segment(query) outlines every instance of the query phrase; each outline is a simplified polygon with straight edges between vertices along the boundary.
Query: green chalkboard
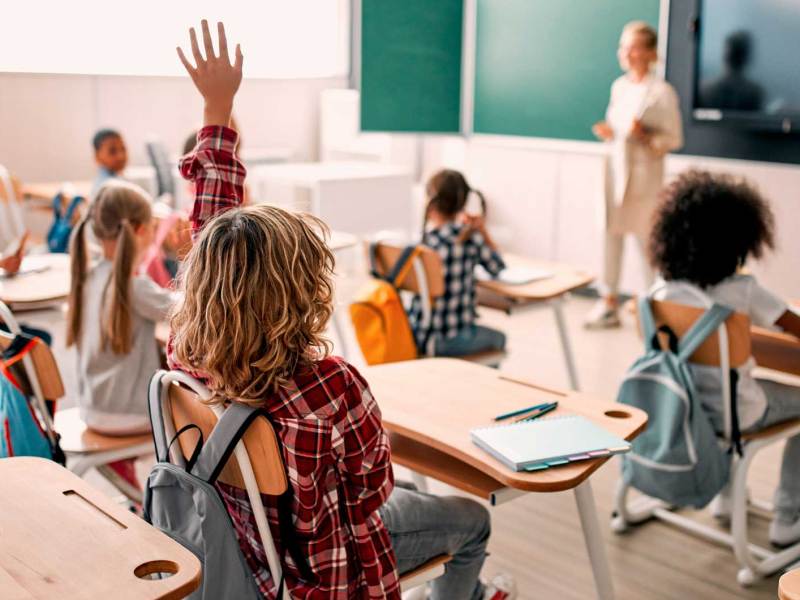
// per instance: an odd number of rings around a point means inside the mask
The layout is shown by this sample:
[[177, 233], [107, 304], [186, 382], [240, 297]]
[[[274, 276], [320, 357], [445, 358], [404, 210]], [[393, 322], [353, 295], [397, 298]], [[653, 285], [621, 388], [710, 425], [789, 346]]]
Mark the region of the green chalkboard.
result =
[[594, 140], [590, 128], [593, 123], [603, 118], [613, 80], [621, 74], [616, 57], [619, 35], [625, 23], [632, 20], [644, 20], [658, 28], [659, 0], [477, 0], [476, 62], [474, 108], [474, 132], [481, 133], [515, 135], [580, 140]]
[[361, 47], [361, 130], [369, 131], [458, 132], [460, 128], [462, 32], [463, 28], [463, 0], [362, 0]]

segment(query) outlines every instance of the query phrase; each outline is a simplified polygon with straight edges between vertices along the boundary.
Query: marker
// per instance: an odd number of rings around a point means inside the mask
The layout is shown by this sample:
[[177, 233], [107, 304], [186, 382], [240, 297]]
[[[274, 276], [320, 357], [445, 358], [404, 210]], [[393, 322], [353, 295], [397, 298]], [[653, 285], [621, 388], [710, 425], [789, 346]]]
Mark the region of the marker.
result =
[[541, 409], [550, 405], [550, 403], [545, 403], [513, 411], [499, 415], [494, 418], [495, 421], [500, 421], [529, 412], [536, 410]]

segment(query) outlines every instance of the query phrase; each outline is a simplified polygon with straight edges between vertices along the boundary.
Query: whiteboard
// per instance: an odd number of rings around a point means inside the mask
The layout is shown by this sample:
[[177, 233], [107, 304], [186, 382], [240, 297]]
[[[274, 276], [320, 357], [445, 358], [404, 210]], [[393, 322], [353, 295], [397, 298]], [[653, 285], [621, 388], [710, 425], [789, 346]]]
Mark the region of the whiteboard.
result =
[[350, 19], [349, 0], [25, 0], [10, 3], [4, 8], [5, 23], [0, 40], [0, 71], [10, 72], [158, 76], [185, 75], [174, 50], [177, 44], [189, 49], [188, 27], [193, 26], [199, 31], [201, 18], [208, 19], [213, 32], [218, 19], [225, 23], [232, 54], [235, 41], [240, 43], [245, 57], [244, 76], [254, 78], [307, 78], [344, 76], [349, 72], [349, 41]]

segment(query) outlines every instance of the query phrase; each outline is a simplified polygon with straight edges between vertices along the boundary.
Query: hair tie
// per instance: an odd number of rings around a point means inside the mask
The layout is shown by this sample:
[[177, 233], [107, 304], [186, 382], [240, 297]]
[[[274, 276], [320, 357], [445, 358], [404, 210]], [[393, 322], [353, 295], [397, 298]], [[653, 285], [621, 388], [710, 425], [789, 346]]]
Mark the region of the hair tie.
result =
[[119, 223], [119, 228], [118, 233], [122, 232], [124, 227], [127, 225], [129, 226], [130, 224], [129, 220], [126, 218], [122, 218]]

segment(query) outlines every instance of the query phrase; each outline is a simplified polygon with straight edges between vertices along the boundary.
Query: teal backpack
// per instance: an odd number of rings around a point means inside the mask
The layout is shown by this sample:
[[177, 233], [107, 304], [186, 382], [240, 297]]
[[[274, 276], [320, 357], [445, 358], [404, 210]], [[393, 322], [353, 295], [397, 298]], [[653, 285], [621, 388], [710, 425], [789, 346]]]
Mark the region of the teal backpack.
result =
[[[647, 352], [627, 372], [618, 395], [618, 402], [642, 409], [649, 415], [647, 429], [632, 442], [632, 451], [623, 457], [622, 471], [625, 482], [647, 495], [677, 506], [705, 507], [728, 482], [733, 447], [740, 451], [738, 422], [736, 410], [736, 371], [732, 370], [732, 449], [727, 451], [721, 446], [713, 427], [696, 394], [688, 360], [697, 349], [734, 311], [716, 303], [704, 313], [680, 340], [668, 326], [662, 326], [657, 330], [648, 298], [639, 302], [639, 314]], [[667, 333], [670, 341], [668, 350], [662, 350], [658, 337], [659, 332]]]

